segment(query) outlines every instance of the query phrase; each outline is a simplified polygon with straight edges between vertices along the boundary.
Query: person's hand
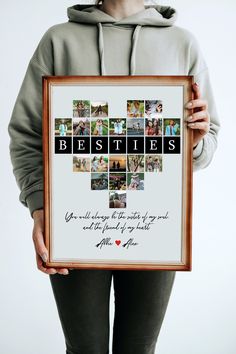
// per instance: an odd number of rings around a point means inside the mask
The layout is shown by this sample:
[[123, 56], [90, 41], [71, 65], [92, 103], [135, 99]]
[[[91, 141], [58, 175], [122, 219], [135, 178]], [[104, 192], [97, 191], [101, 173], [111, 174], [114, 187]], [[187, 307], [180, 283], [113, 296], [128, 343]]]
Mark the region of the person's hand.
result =
[[193, 108], [193, 114], [188, 117], [187, 120], [187, 124], [189, 128], [193, 129], [193, 147], [196, 147], [197, 145], [209, 131], [210, 129], [210, 115], [208, 111], [208, 102], [205, 100], [201, 98], [200, 90], [198, 85], [199, 84], [195, 83], [193, 85], [194, 99], [188, 102], [185, 107], [192, 110]]
[[67, 268], [47, 268], [43, 266], [43, 260], [45, 263], [48, 257], [48, 251], [45, 245], [44, 240], [44, 211], [45, 210], [41, 209], [39, 210], [35, 210], [33, 213], [34, 225], [32, 235], [36, 253], [36, 256], [37, 268], [41, 271], [47, 274], [53, 274], [58, 273], [64, 275], [70, 274]]

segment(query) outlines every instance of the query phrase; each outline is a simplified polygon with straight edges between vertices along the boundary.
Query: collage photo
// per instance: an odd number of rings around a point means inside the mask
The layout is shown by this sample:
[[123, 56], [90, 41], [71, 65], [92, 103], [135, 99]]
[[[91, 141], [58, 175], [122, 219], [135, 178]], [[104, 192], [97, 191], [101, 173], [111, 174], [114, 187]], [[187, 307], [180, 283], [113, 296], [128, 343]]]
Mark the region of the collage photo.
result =
[[[148, 137], [176, 136], [180, 136], [180, 119], [163, 118], [163, 104], [162, 100], [127, 100], [126, 117], [109, 117], [108, 101], [73, 100], [73, 118], [55, 118], [55, 136], [68, 136], [89, 139], [89, 145], [94, 137], [101, 137], [101, 139], [108, 139], [111, 137], [117, 137], [120, 139], [128, 139], [132, 137], [139, 139], [145, 144], [146, 139], [152, 139]], [[127, 208], [127, 191], [145, 191], [145, 177], [146, 173], [161, 173], [163, 170], [163, 157], [162, 153], [147, 153], [143, 147], [143, 152], [134, 152], [130, 153], [126, 149], [125, 153], [118, 154], [108, 150], [107, 153], [102, 154], [85, 153], [73, 154], [73, 172], [90, 172], [91, 188], [92, 191], [98, 191], [105, 190], [109, 192], [109, 208]]]

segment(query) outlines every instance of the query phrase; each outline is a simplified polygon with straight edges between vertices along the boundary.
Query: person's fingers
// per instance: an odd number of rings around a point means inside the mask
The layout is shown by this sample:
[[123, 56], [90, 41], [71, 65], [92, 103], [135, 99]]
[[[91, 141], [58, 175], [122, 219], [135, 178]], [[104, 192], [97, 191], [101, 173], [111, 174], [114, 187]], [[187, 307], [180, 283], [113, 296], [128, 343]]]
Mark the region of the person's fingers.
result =
[[33, 231], [32, 236], [35, 248], [36, 253], [41, 257], [44, 262], [46, 262], [48, 257], [48, 251], [44, 243], [43, 233], [42, 228], [38, 225], [36, 224], [33, 229]]
[[194, 94], [194, 99], [200, 99], [201, 97], [200, 89], [198, 84], [195, 82], [192, 86]]
[[47, 268], [43, 266], [43, 262], [41, 256], [40, 258], [39, 254], [36, 253], [36, 257], [37, 267], [38, 269], [46, 274], [56, 274], [57, 272], [58, 271], [54, 268]]
[[202, 110], [207, 110], [208, 106], [208, 104], [207, 100], [199, 98], [199, 99], [190, 100], [185, 106], [187, 109], [191, 109], [200, 108]]
[[38, 269], [47, 274], [53, 274], [58, 273], [64, 275], [70, 274], [67, 268], [58, 268], [58, 269], [51, 267], [45, 267], [42, 262], [46, 262], [48, 258], [48, 251], [46, 247], [44, 242], [43, 229], [43, 216], [42, 218], [39, 214], [39, 218], [35, 218], [34, 221], [34, 225], [32, 234], [32, 238], [33, 240], [36, 253], [36, 260]]
[[209, 132], [210, 126], [209, 128], [209, 123], [205, 122], [196, 122], [194, 123], [188, 123], [188, 127], [190, 127], [192, 129], [198, 129], [204, 132], [205, 133]]
[[192, 114], [192, 115], [187, 118], [187, 122], [195, 122], [199, 120], [204, 121], [210, 122], [210, 116], [208, 111], [204, 110], [202, 111], [196, 112]]
[[195, 106], [194, 102], [195, 100], [199, 100], [201, 99], [201, 95], [199, 85], [195, 82], [196, 83], [192, 84], [193, 96], [193, 100], [190, 100], [185, 106], [185, 108], [190, 109], [194, 109], [195, 107], [195, 110], [200, 111], [202, 108], [202, 106], [198, 107], [200, 106]]
[[68, 269], [66, 268], [56, 268], [57, 272], [62, 275], [68, 275], [69, 273]]
[[54, 274], [58, 273], [62, 275], [68, 275], [69, 273], [68, 269], [64, 268], [59, 269], [51, 267], [44, 267], [43, 262], [40, 256], [36, 252], [36, 257], [37, 267], [38, 269], [46, 274]]

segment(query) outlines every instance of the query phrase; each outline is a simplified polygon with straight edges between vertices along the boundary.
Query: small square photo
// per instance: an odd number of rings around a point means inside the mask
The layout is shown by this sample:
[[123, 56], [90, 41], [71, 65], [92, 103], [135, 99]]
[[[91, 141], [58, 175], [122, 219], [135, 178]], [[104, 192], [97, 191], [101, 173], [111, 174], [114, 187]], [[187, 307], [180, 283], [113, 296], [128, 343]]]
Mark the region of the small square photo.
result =
[[162, 118], [163, 114], [163, 104], [161, 100], [145, 100], [145, 117], [148, 118]]
[[91, 121], [91, 135], [94, 136], [107, 136], [108, 134], [108, 119], [94, 118], [92, 118]]
[[131, 119], [133, 118], [128, 118], [127, 121], [127, 135], [131, 136], [135, 136], [144, 135], [144, 120], [143, 118]]
[[128, 173], [127, 180], [128, 188], [126, 189], [134, 191], [135, 190], [144, 190], [144, 173]]
[[108, 190], [108, 173], [91, 173], [91, 190]]
[[109, 192], [109, 207], [112, 208], [125, 208], [127, 207], [126, 196], [126, 191], [113, 191]]
[[72, 119], [66, 118], [56, 118], [55, 121], [55, 136], [71, 136], [72, 134]]
[[162, 136], [162, 119], [158, 118], [146, 118], [145, 121], [145, 135], [148, 136]]
[[144, 164], [145, 162], [144, 155], [128, 155], [127, 158], [127, 171], [130, 172], [144, 172]]
[[108, 156], [104, 155], [92, 155], [91, 158], [91, 171], [94, 172], [107, 172], [108, 170]]
[[146, 169], [145, 167], [146, 172], [162, 172], [162, 155], [146, 155], [146, 159], [145, 163]]
[[112, 172], [126, 172], [126, 155], [110, 155], [109, 160], [109, 171]]
[[108, 117], [108, 102], [104, 101], [91, 101], [91, 116], [93, 117], [97, 117], [101, 118]]
[[180, 119], [164, 119], [164, 135], [167, 136], [179, 136], [180, 134]]
[[126, 173], [110, 173], [109, 176], [109, 189], [112, 190], [126, 190], [126, 183], [127, 185], [126, 177]]
[[73, 121], [73, 135], [76, 136], [89, 136], [90, 134], [90, 122], [89, 118], [74, 118]]
[[109, 121], [109, 135], [112, 136], [122, 136], [126, 135], [126, 119], [120, 118], [110, 118]]
[[90, 172], [90, 155], [85, 155], [81, 156], [77, 155], [73, 155], [73, 172]]
[[90, 101], [88, 100], [73, 100], [73, 117], [90, 117]]
[[127, 117], [132, 118], [143, 118], [144, 116], [144, 100], [127, 100]]

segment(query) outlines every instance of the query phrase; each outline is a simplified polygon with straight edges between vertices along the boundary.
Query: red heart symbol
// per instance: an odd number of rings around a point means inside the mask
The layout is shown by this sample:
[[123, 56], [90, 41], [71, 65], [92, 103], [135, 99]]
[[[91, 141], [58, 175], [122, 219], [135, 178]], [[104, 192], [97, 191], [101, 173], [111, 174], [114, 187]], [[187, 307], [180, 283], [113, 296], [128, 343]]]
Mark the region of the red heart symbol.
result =
[[120, 245], [121, 241], [122, 240], [115, 240], [115, 242], [117, 245], [118, 247]]

